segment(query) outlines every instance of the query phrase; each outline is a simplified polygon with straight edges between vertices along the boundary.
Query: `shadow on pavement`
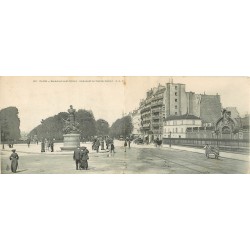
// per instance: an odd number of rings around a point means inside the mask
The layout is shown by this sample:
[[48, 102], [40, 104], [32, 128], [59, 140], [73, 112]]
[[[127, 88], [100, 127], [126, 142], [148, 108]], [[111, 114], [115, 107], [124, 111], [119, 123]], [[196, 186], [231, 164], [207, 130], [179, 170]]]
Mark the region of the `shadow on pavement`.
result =
[[28, 170], [29, 169], [26, 169], [22, 170], [17, 170], [16, 173], [24, 172]]

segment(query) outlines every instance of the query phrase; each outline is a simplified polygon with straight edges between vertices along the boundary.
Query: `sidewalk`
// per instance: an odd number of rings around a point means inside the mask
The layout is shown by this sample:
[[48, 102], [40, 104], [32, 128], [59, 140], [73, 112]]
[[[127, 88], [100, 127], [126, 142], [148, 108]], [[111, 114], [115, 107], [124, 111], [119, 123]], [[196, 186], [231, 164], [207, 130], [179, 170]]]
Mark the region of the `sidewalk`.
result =
[[[205, 149], [187, 147], [181, 146], [172, 145], [170, 149], [169, 145], [163, 144], [161, 148], [161, 149], [168, 150], [179, 150], [186, 151], [203, 154], [205, 153]], [[220, 157], [225, 158], [233, 159], [238, 160], [250, 162], [250, 155], [246, 155], [234, 153], [228, 152], [220, 152]], [[142, 144], [143, 145], [138, 145], [133, 143], [132, 142], [131, 147], [142, 148], [156, 148], [154, 144], [150, 144], [146, 145]]]
[[[41, 153], [41, 146], [40, 142], [37, 146], [37, 144], [30, 144], [30, 147], [27, 146], [27, 144], [15, 144], [13, 148], [16, 149], [16, 150], [19, 155], [26, 154], [36, 154], [53, 155], [57, 154], [62, 155], [69, 155], [73, 154], [73, 151], [61, 151], [61, 147], [63, 146], [63, 143], [55, 143], [54, 146], [54, 152], [46, 151]], [[9, 148], [6, 144], [4, 149], [1, 148], [0, 151], [3, 154], [11, 154], [12, 152], [11, 153], [12, 148]], [[80, 146], [86, 146], [90, 153], [92, 153], [95, 151], [92, 151], [92, 144], [88, 143], [81, 143]]]

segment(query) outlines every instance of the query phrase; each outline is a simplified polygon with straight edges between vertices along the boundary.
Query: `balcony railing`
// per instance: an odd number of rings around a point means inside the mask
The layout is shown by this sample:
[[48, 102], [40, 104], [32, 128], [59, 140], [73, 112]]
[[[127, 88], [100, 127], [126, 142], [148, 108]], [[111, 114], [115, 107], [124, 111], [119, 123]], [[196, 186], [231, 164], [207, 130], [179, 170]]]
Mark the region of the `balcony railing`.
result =
[[145, 107], [141, 109], [141, 113], [143, 113], [150, 110], [150, 107]]
[[163, 111], [162, 110], [162, 108], [152, 108], [152, 113], [159, 112]]
[[151, 107], [162, 106], [163, 104], [163, 102], [156, 102], [158, 103], [153, 103], [152, 102]]
[[161, 99], [163, 98], [163, 94], [160, 94], [158, 95], [153, 98], [152, 97], [152, 101], [156, 100]]

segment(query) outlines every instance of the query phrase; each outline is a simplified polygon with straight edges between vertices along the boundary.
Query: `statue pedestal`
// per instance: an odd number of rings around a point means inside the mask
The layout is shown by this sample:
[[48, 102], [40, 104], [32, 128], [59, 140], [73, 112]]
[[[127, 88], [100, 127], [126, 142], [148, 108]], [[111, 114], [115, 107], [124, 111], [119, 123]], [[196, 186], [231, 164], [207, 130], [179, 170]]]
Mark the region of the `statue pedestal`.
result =
[[62, 147], [61, 148], [62, 151], [73, 151], [75, 149], [79, 146], [80, 146], [80, 134], [65, 134], [64, 136], [63, 134], [64, 140], [64, 146]]

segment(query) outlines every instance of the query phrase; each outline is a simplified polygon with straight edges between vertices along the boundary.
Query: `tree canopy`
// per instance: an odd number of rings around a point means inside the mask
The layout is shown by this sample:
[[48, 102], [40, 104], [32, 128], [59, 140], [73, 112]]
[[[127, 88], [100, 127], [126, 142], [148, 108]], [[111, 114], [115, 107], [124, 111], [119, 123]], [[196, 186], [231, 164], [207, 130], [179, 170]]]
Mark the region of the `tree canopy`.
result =
[[102, 119], [98, 119], [96, 122], [96, 127], [97, 135], [104, 136], [109, 134], [109, 124], [106, 120]]
[[[66, 112], [60, 112], [60, 113], [52, 117], [42, 120], [41, 124], [32, 129], [28, 136], [32, 137], [37, 136], [40, 141], [41, 139], [42, 138], [54, 138], [57, 140], [62, 140], [63, 138], [63, 131], [64, 123], [63, 118], [65, 121], [68, 117], [70, 115]], [[96, 122], [93, 114], [92, 111], [85, 110], [83, 109], [79, 109], [75, 114], [75, 119], [79, 124], [79, 129], [81, 132], [81, 137], [86, 138], [84, 139], [89, 139], [97, 134], [96, 127]]]
[[10, 107], [0, 110], [0, 119], [1, 133], [1, 137], [3, 141], [12, 140], [18, 140], [20, 137], [20, 120], [18, 116], [18, 109], [15, 107]]
[[116, 120], [112, 125], [110, 129], [110, 133], [109, 133], [111, 137], [116, 137], [123, 136], [125, 138], [131, 135], [133, 128], [132, 120], [130, 116], [125, 116], [121, 118]]

